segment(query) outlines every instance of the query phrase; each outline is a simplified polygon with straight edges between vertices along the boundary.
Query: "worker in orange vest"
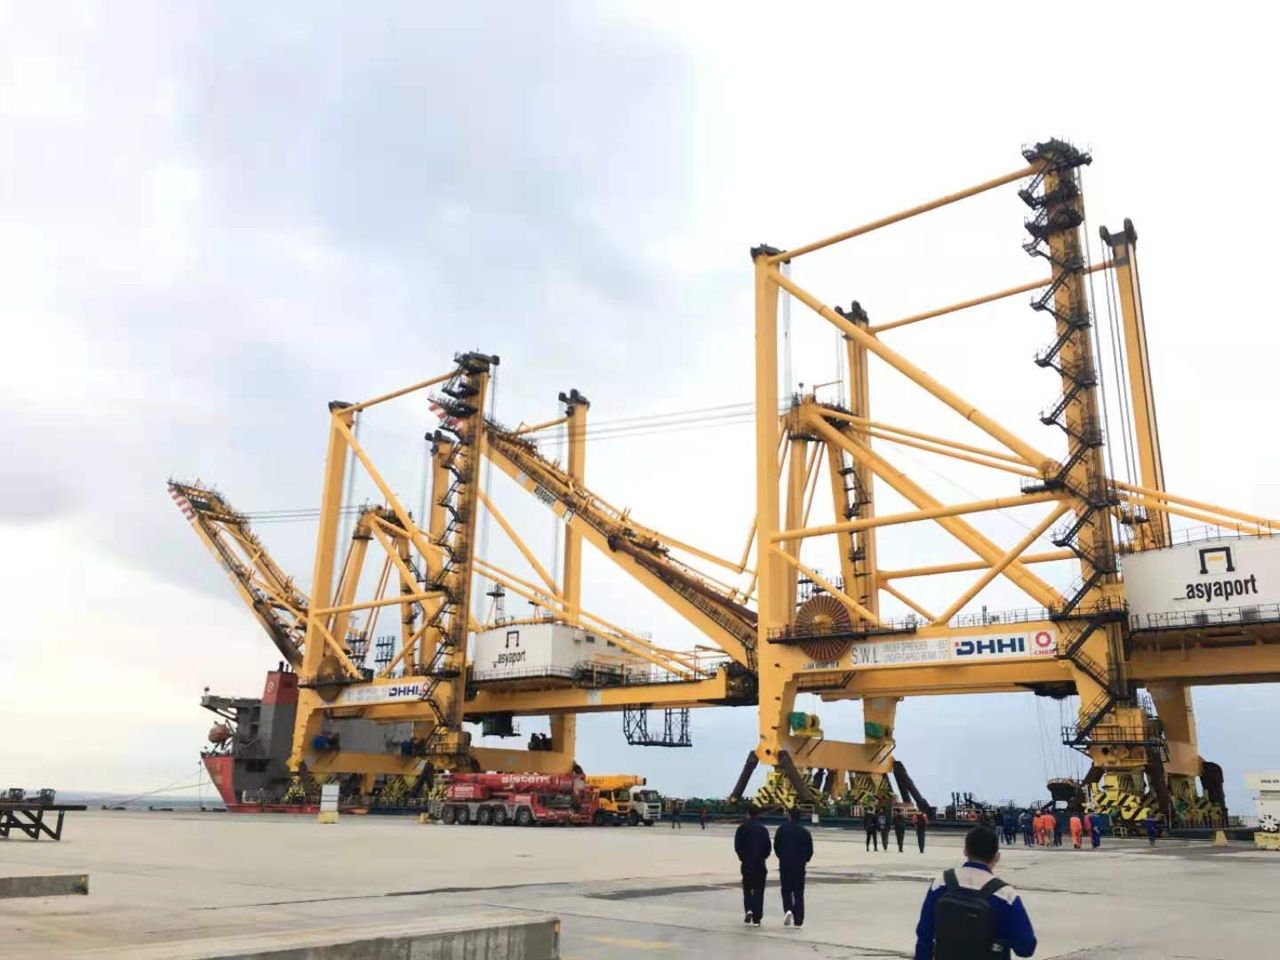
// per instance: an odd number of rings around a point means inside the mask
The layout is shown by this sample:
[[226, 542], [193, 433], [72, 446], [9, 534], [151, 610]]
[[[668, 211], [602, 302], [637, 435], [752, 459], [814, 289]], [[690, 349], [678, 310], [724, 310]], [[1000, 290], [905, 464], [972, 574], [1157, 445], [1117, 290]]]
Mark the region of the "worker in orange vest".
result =
[[1078, 814], [1073, 813], [1070, 819], [1069, 824], [1073, 847], [1078, 850], [1082, 847], [1083, 824]]

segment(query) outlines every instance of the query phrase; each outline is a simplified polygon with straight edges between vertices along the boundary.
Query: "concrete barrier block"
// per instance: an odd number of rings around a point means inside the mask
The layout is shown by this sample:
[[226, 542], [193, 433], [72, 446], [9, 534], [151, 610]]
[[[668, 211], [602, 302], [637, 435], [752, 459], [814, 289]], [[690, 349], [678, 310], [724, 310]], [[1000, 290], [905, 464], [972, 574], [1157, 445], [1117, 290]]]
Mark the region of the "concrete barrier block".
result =
[[29, 897], [40, 897], [88, 894], [89, 878], [87, 874], [73, 874], [67, 875], [0, 877], [0, 899]]
[[214, 936], [195, 941], [171, 941], [85, 951], [75, 955], [83, 960], [203, 960], [559, 960], [559, 918], [522, 915], [429, 918], [374, 927], [359, 925], [234, 937]]

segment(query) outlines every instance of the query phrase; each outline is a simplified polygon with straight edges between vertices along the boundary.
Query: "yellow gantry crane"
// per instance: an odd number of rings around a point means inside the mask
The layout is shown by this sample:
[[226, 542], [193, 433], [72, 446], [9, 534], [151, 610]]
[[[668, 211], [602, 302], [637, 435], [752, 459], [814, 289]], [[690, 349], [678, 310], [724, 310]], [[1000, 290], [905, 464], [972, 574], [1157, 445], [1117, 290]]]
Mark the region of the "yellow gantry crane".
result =
[[[496, 357], [466, 352], [446, 374], [367, 401], [330, 404], [328, 451], [310, 596], [303, 597], [269, 558], [243, 518], [207, 487], [171, 483], [175, 497], [298, 674], [301, 686], [291, 762], [293, 770], [359, 775], [367, 791], [378, 776], [420, 777], [436, 768], [564, 772], [574, 767], [576, 713], [655, 707], [758, 705], [758, 735], [733, 794], [741, 795], [756, 763], [771, 765], [799, 798], [886, 791], [892, 774], [905, 794], [912, 784], [893, 754], [897, 703], [906, 696], [1027, 690], [1057, 698], [1078, 693], [1080, 710], [1063, 741], [1089, 755], [1094, 802], [1126, 816], [1200, 803], [1196, 778], [1220, 799], [1221, 773], [1199, 756], [1190, 686], [1280, 680], [1280, 584], [1264, 586], [1240, 564], [1280, 562], [1275, 521], [1172, 494], [1165, 490], [1132, 225], [1102, 235], [1110, 258], [1087, 263], [1079, 170], [1091, 158], [1064, 141], [1050, 140], [1024, 150], [1024, 165], [1002, 176], [816, 242], [788, 249], [754, 247], [756, 516], [740, 560], [727, 559], [641, 524], [585, 484], [586, 397], [561, 393], [563, 415], [551, 421], [508, 429], [486, 415], [485, 402]], [[1026, 251], [1048, 276], [876, 325], [861, 304], [832, 308], [790, 277], [800, 258], [994, 189], [1014, 185], [1030, 211]], [[1033, 362], [1057, 375], [1060, 396], [1039, 418], [1066, 436], [1065, 457], [1048, 456], [886, 344], [885, 333], [1028, 292], [1049, 343]], [[468, 638], [490, 628], [469, 616], [477, 575], [535, 603], [553, 621], [596, 633], [645, 671], [611, 675], [480, 679], [468, 659]], [[441, 421], [431, 453], [431, 506], [425, 519], [413, 516], [360, 444], [353, 423], [365, 411], [426, 390]], [[584, 541], [681, 615], [720, 655], [663, 648], [584, 609], [580, 577]], [[1136, 483], [1108, 477], [1086, 278], [1108, 272], [1117, 292], [1137, 469]], [[841, 332], [849, 371], [847, 405], [779, 395], [778, 314], [785, 293]], [[988, 435], [993, 445], [978, 446], [873, 417], [869, 362], [874, 355]], [[563, 519], [564, 575], [554, 578], [478, 484], [484, 457]], [[892, 462], [900, 446], [981, 466], [1009, 484], [1002, 497], [946, 504]], [[919, 523], [937, 524], [970, 558], [891, 571], [878, 564], [877, 536]], [[548, 749], [513, 751], [473, 747], [463, 723], [530, 715], [553, 717]], [[864, 739], [828, 739], [794, 708], [800, 693], [863, 701]], [[344, 718], [412, 726], [411, 738], [382, 751], [343, 747], [326, 731]], [[532, 570], [523, 577], [475, 555], [477, 515], [482, 508], [497, 522]], [[1017, 543], [997, 543], [970, 523], [974, 514], [1040, 504], [1044, 514]], [[339, 535], [349, 460], [375, 484], [383, 502], [361, 510], [342, 561]], [[389, 606], [400, 616], [399, 652], [375, 673], [361, 662], [379, 611]], [[907, 581], [967, 571], [975, 579], [943, 609], [932, 612], [911, 597]], [[997, 577], [1012, 583], [1033, 605], [1015, 616], [966, 612]], [[833, 537], [841, 568], [829, 578], [801, 557], [805, 543]], [[564, 467], [539, 452], [537, 433], [564, 425], [570, 442]], [[1173, 516], [1213, 526], [1220, 536], [1197, 543], [1174, 543]], [[1225, 601], [1192, 609], [1165, 594], [1193, 560], [1186, 595]], [[1050, 564], [1075, 564], [1079, 578], [1063, 592], [1036, 570]], [[828, 487], [836, 521], [809, 525], [814, 499]], [[360, 596], [370, 547], [383, 556], [372, 597]], [[877, 513], [877, 488], [902, 496], [912, 510]], [[882, 594], [911, 610], [905, 618], [882, 614]]]

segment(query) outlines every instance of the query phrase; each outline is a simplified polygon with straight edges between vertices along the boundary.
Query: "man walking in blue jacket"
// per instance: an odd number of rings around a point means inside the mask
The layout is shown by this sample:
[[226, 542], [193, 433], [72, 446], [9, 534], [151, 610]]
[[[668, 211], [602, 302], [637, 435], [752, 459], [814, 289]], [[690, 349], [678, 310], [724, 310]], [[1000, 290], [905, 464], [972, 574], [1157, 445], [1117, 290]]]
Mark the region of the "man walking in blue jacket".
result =
[[946, 871], [932, 883], [923, 903], [916, 932], [915, 960], [967, 960], [972, 957], [1010, 958], [1010, 951], [1020, 957], [1032, 957], [1036, 947], [1036, 938], [1028, 915], [1016, 890], [993, 875], [993, 868], [1000, 859], [999, 838], [991, 828], [980, 826], [969, 831], [965, 839], [965, 862], [962, 867]]

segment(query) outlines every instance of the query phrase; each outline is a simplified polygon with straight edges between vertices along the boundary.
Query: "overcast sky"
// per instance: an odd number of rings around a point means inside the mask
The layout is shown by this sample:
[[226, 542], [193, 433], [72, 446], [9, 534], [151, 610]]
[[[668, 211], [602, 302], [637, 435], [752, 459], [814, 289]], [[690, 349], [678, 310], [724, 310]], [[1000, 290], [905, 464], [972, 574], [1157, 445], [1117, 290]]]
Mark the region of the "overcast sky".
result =
[[[808, 6], [805, 15], [754, 4], [0, 4], [0, 317], [10, 435], [0, 465], [0, 548], [5, 614], [0, 644], [0, 729], [30, 731], [0, 745], [0, 780], [25, 786], [138, 791], [194, 776], [209, 715], [197, 708], [201, 689], [256, 695], [275, 653], [165, 494], [169, 475], [213, 481], [243, 511], [317, 504], [329, 399], [359, 399], [443, 371], [460, 348], [500, 354], [495, 412], [508, 423], [554, 416], [556, 393], [577, 386], [598, 421], [751, 400], [751, 244], [791, 246], [1018, 167], [1023, 143], [1065, 135], [1095, 154], [1085, 178], [1090, 231], [1136, 221], [1168, 486], [1190, 496], [1277, 516], [1280, 492], [1266, 418], [1280, 394], [1272, 369], [1280, 339], [1265, 294], [1276, 200], [1245, 167], [1275, 153], [1273, 52], [1243, 4], [1152, 16], [1111, 4], [1076, 5], [1068, 38], [1026, 5]], [[1023, 206], [1008, 189], [797, 265], [796, 279], [830, 304], [857, 298], [880, 321], [1032, 279], [1041, 270], [1021, 253]], [[587, 464], [591, 486], [657, 528], [736, 557], [753, 513], [751, 425], [741, 423], [591, 442]], [[1082, 768], [1058, 746], [1059, 704], [1012, 696], [910, 700], [899, 708], [898, 752], [932, 800], [963, 789], [991, 798], [1042, 796], [1045, 776]], [[1030, 359], [1050, 338], [1047, 322], [1021, 299], [886, 335], [886, 339], [1046, 451], [1062, 445], [1036, 418], [1057, 387]], [[630, 768], [672, 793], [724, 795], [755, 738], [754, 710], [697, 713], [694, 751], [623, 750], [618, 716], [583, 720], [579, 759], [589, 769]], [[1243, 772], [1280, 766], [1274, 747], [1253, 734], [1280, 721], [1274, 686], [1196, 691], [1203, 755], [1223, 763], [1233, 805], [1244, 807]], [[595, 556], [587, 558], [587, 606], [673, 647], [697, 642], [689, 627]], [[426, 411], [409, 403], [365, 423], [363, 435], [398, 489], [416, 498]], [[974, 431], [876, 368], [876, 412], [897, 423], [973, 441]], [[1008, 484], [912, 455], [896, 462], [945, 500], [1010, 492]], [[835, 376], [834, 334], [796, 310], [794, 380], [814, 384]], [[303, 523], [262, 528], [279, 560], [305, 583], [315, 534]], [[885, 542], [886, 566], [965, 557], [947, 539], [923, 533]], [[495, 477], [495, 495], [540, 551], [551, 549], [548, 514]], [[1027, 508], [983, 520], [990, 534], [1010, 543], [1043, 513]], [[828, 736], [859, 738], [857, 704], [823, 708]], [[935, 610], [964, 588], [967, 576], [913, 588]], [[1011, 588], [997, 584], [982, 599], [997, 608], [1025, 603]]]

